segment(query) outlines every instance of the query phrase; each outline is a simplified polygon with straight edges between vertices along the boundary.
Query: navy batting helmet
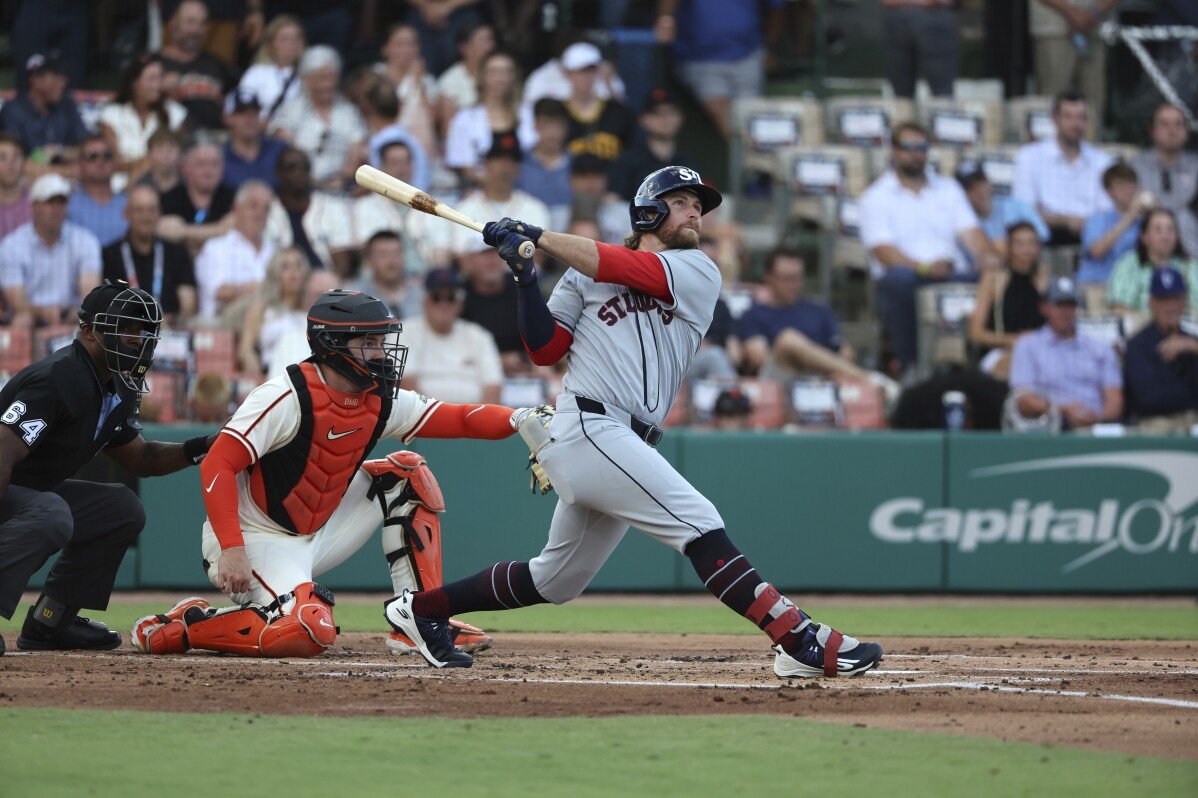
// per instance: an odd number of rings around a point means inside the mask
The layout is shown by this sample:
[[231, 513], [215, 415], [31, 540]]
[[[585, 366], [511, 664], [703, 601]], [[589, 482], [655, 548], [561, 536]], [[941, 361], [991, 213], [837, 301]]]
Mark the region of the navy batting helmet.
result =
[[680, 189], [692, 191], [699, 197], [703, 215], [721, 205], [722, 197], [717, 190], [703, 183], [698, 172], [687, 167], [669, 166], [653, 172], [644, 179], [629, 206], [632, 228], [638, 232], [651, 232], [661, 226], [669, 214], [669, 208], [661, 198], [668, 193]]

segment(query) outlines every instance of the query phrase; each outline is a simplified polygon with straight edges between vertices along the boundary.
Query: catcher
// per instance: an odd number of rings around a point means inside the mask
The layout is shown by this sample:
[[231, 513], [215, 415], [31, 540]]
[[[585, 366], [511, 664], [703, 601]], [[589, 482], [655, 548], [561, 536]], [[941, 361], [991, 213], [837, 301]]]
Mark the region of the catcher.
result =
[[[138, 619], [131, 634], [138, 650], [153, 654], [181, 653], [193, 648], [257, 657], [310, 657], [326, 651], [336, 640], [333, 593], [313, 580], [353, 555], [383, 524], [383, 541], [395, 590], [433, 588], [442, 585], [439, 513], [445, 508], [436, 482], [421, 456], [403, 450], [367, 463], [366, 456], [383, 437], [409, 442], [416, 437], [501, 439], [513, 434], [513, 409], [498, 405], [452, 405], [398, 388], [408, 350], [397, 342], [402, 326], [382, 301], [358, 292], [332, 290], [319, 297], [307, 316], [307, 337], [313, 356], [255, 389], [222, 430], [203, 463], [201, 477], [206, 514], [202, 543], [205, 566], [210, 582], [238, 604], [217, 610], [200, 598], [185, 599], [163, 614]], [[479, 629], [450, 620], [442, 632], [449, 645], [458, 668], [473, 664], [468, 650], [481, 650], [491, 642]], [[397, 630], [387, 642], [392, 651], [413, 651], [414, 643]]]

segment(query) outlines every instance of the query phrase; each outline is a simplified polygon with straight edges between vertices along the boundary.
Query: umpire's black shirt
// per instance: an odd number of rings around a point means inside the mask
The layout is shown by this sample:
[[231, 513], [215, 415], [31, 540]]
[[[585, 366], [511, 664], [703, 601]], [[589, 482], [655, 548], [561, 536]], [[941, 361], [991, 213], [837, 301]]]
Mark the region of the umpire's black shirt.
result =
[[80, 341], [76, 341], [20, 371], [0, 391], [0, 423], [8, 427], [24, 441], [30, 450], [28, 456], [12, 469], [11, 484], [38, 490], [49, 490], [72, 476], [107, 446], [119, 447], [133, 441], [140, 433], [141, 427], [138, 415], [139, 397], [110, 375], [108, 386], [102, 386], [91, 357]]

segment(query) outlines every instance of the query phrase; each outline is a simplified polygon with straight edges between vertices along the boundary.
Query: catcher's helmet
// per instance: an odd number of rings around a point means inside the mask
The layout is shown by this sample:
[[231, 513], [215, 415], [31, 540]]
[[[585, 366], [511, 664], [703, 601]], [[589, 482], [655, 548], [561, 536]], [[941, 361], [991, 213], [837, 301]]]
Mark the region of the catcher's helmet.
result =
[[160, 305], [152, 295], [121, 280], [108, 279], [91, 291], [84, 299], [78, 311], [79, 324], [89, 326], [99, 335], [109, 371], [126, 387], [140, 394], [149, 393], [146, 375], [152, 363], [163, 315]]
[[661, 198], [668, 193], [680, 189], [685, 189], [698, 194], [704, 215], [721, 205], [722, 197], [717, 190], [703, 183], [698, 172], [687, 167], [669, 166], [649, 174], [642, 182], [630, 204], [630, 216], [633, 229], [638, 232], [651, 232], [661, 226], [669, 215], [669, 208]]
[[[395, 395], [406, 361], [408, 349], [397, 342], [403, 326], [381, 300], [360, 292], [336, 289], [324, 292], [317, 300], [307, 315], [307, 339], [315, 361], [326, 365], [350, 381], [361, 391], [375, 389]], [[348, 345], [350, 339], [375, 334], [386, 336], [380, 346], [382, 357], [375, 359], [363, 357], [361, 351], [352, 352]]]

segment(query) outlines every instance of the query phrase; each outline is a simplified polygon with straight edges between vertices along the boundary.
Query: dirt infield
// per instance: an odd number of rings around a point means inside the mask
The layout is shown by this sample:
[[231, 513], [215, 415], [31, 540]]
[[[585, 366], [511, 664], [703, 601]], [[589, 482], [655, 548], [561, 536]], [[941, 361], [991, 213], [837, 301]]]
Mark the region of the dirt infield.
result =
[[873, 727], [941, 732], [1198, 760], [1198, 643], [1150, 641], [1096, 642], [951, 638], [881, 640], [888, 653], [878, 670], [853, 679], [779, 681], [771, 672], [772, 655], [753, 637], [713, 635], [539, 634], [502, 633], [493, 649], [479, 655], [474, 669], [449, 672], [428, 669], [413, 657], [387, 654], [381, 635], [347, 634], [325, 655], [309, 660], [246, 660], [195, 652], [183, 656], [148, 658], [128, 647], [101, 654], [10, 653], [0, 658], [0, 706], [47, 706], [80, 708], [366, 716], [529, 717], [640, 714], [776, 714]]

